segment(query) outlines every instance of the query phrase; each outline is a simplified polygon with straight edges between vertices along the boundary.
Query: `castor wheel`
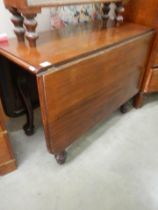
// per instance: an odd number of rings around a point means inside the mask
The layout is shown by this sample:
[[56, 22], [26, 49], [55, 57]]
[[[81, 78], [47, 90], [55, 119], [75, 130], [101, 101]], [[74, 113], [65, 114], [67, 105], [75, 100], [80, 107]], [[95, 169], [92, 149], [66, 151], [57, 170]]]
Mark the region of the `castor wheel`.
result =
[[129, 112], [129, 111], [131, 107], [130, 103], [128, 102], [124, 104], [120, 107], [120, 112], [124, 114], [128, 112]]
[[58, 164], [61, 165], [65, 163], [67, 155], [66, 151], [63, 151], [63, 152], [56, 154], [55, 153], [55, 158]]
[[34, 133], [34, 126], [31, 126], [31, 127], [27, 124], [26, 123], [23, 127], [23, 129], [26, 135], [29, 136], [33, 135]]

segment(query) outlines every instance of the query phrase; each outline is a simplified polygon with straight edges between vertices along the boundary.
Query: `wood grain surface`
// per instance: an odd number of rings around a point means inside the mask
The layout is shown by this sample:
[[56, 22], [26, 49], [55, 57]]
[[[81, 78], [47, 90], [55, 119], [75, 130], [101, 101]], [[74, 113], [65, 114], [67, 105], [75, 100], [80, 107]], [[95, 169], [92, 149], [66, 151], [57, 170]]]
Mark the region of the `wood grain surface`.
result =
[[[22, 43], [18, 44], [16, 39], [11, 39], [8, 44], [0, 45], [0, 55], [4, 56], [9, 59], [15, 62], [28, 71], [34, 74], [47, 69], [53, 66], [59, 65], [64, 62], [65, 63], [78, 58], [87, 55], [94, 53], [96, 51], [107, 48], [118, 43], [120, 43], [133, 37], [138, 36], [151, 30], [146, 27], [130, 23], [126, 23], [119, 27], [107, 29], [102, 22], [97, 22], [92, 24], [82, 24], [78, 26], [70, 26], [60, 30], [44, 32], [40, 34], [40, 38], [37, 42], [37, 48], [31, 49], [29, 46]], [[48, 62], [48, 65], [45, 67], [41, 66], [44, 62]]]
[[76, 63], [71, 63], [68, 65], [64, 65], [54, 69], [50, 69], [48, 73], [38, 76], [38, 85], [42, 111], [43, 120], [48, 148], [53, 153], [58, 153], [62, 151], [70, 145], [75, 140], [92, 127], [96, 125], [99, 121], [104, 119], [120, 106], [139, 92], [140, 86], [144, 72], [146, 63], [146, 59], [148, 55], [153, 34], [153, 32], [148, 32], [139, 37], [130, 39], [100, 52], [91, 57], [81, 60]]

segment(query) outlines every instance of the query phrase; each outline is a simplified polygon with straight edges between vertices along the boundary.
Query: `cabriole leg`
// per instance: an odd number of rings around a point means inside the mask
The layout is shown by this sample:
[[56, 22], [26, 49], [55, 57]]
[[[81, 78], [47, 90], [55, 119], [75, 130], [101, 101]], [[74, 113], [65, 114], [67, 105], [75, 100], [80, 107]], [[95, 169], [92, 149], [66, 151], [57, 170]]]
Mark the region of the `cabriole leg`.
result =
[[24, 79], [21, 77], [20, 76], [17, 80], [17, 84], [19, 91], [20, 94], [24, 104], [26, 111], [26, 121], [27, 119], [25, 126], [24, 124], [23, 128], [25, 132], [25, 134], [29, 136], [34, 134], [34, 116], [33, 109], [30, 97], [29, 96], [28, 88], [27, 88], [25, 79]]

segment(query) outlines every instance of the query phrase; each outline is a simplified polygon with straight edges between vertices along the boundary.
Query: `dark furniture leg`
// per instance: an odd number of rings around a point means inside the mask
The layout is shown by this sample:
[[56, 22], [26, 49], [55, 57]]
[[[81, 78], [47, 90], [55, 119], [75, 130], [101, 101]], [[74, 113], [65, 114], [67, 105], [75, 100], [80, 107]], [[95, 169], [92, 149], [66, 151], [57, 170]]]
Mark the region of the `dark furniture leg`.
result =
[[63, 151], [63, 152], [56, 154], [55, 153], [55, 158], [57, 162], [57, 163], [61, 165], [65, 163], [67, 155], [66, 151]]
[[129, 101], [127, 102], [120, 107], [120, 112], [124, 114], [128, 112], [130, 109], [131, 105]]
[[29, 136], [34, 134], [34, 120], [33, 109], [30, 97], [29, 96], [28, 88], [27, 87], [25, 78], [19, 77], [17, 80], [17, 85], [22, 99], [25, 107], [26, 109], [26, 115], [27, 121], [25, 125], [24, 124], [23, 128], [25, 132], [25, 134]]
[[145, 93], [139, 93], [135, 98], [133, 105], [136, 109], [141, 108], [143, 106], [145, 95]]

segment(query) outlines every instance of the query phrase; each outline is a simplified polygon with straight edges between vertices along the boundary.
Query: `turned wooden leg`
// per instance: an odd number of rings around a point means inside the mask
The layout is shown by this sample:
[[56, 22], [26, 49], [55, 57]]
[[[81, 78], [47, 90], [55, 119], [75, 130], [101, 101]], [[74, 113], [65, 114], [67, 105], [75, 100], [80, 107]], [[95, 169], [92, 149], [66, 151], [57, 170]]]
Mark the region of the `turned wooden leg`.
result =
[[25, 34], [26, 38], [29, 42], [30, 47], [36, 47], [36, 40], [38, 39], [38, 35], [36, 31], [37, 23], [36, 19], [35, 21], [36, 14], [24, 14], [24, 24], [26, 29], [26, 33]]
[[9, 9], [12, 14], [12, 16], [11, 20], [14, 25], [15, 26], [14, 31], [16, 35], [18, 42], [24, 42], [24, 37], [25, 31], [23, 27], [23, 23], [24, 19], [21, 15], [16, 9], [12, 8], [10, 9]]
[[109, 16], [110, 7], [110, 3], [104, 3], [103, 10], [102, 8], [103, 12], [103, 17], [104, 23], [107, 23]]
[[145, 94], [146, 93], [140, 93], [135, 97], [134, 101], [133, 106], [137, 109], [142, 107], [144, 102]]
[[66, 151], [62, 151], [64, 152], [61, 152], [57, 154], [55, 154], [55, 158], [57, 162], [57, 163], [61, 165], [65, 163], [67, 154]]
[[123, 14], [125, 11], [125, 9], [122, 2], [117, 2], [119, 3], [116, 3], [117, 8], [116, 9], [116, 25], [119, 26], [123, 23], [124, 17], [123, 19]]
[[124, 114], [125, 113], [126, 113], [130, 110], [131, 106], [130, 102], [129, 101], [127, 102], [120, 107], [120, 112]]
[[117, 7], [115, 3], [111, 3], [107, 2], [109, 3], [104, 3], [102, 10], [103, 12], [103, 18], [104, 22], [103, 20], [105, 26], [108, 28], [110, 28], [114, 26], [115, 26], [116, 22], [116, 7]]
[[117, 7], [115, 3], [113, 3], [113, 2], [109, 4], [108, 21], [107, 19], [107, 28], [114, 27], [116, 23], [116, 7]]
[[24, 124], [23, 128], [25, 132], [25, 134], [29, 136], [34, 134], [34, 120], [33, 109], [30, 97], [29, 98], [29, 94], [25, 79], [24, 79], [20, 77], [17, 80], [17, 84], [19, 91], [20, 94], [23, 101], [24, 105], [26, 109], [26, 121], [27, 119], [25, 126]]

